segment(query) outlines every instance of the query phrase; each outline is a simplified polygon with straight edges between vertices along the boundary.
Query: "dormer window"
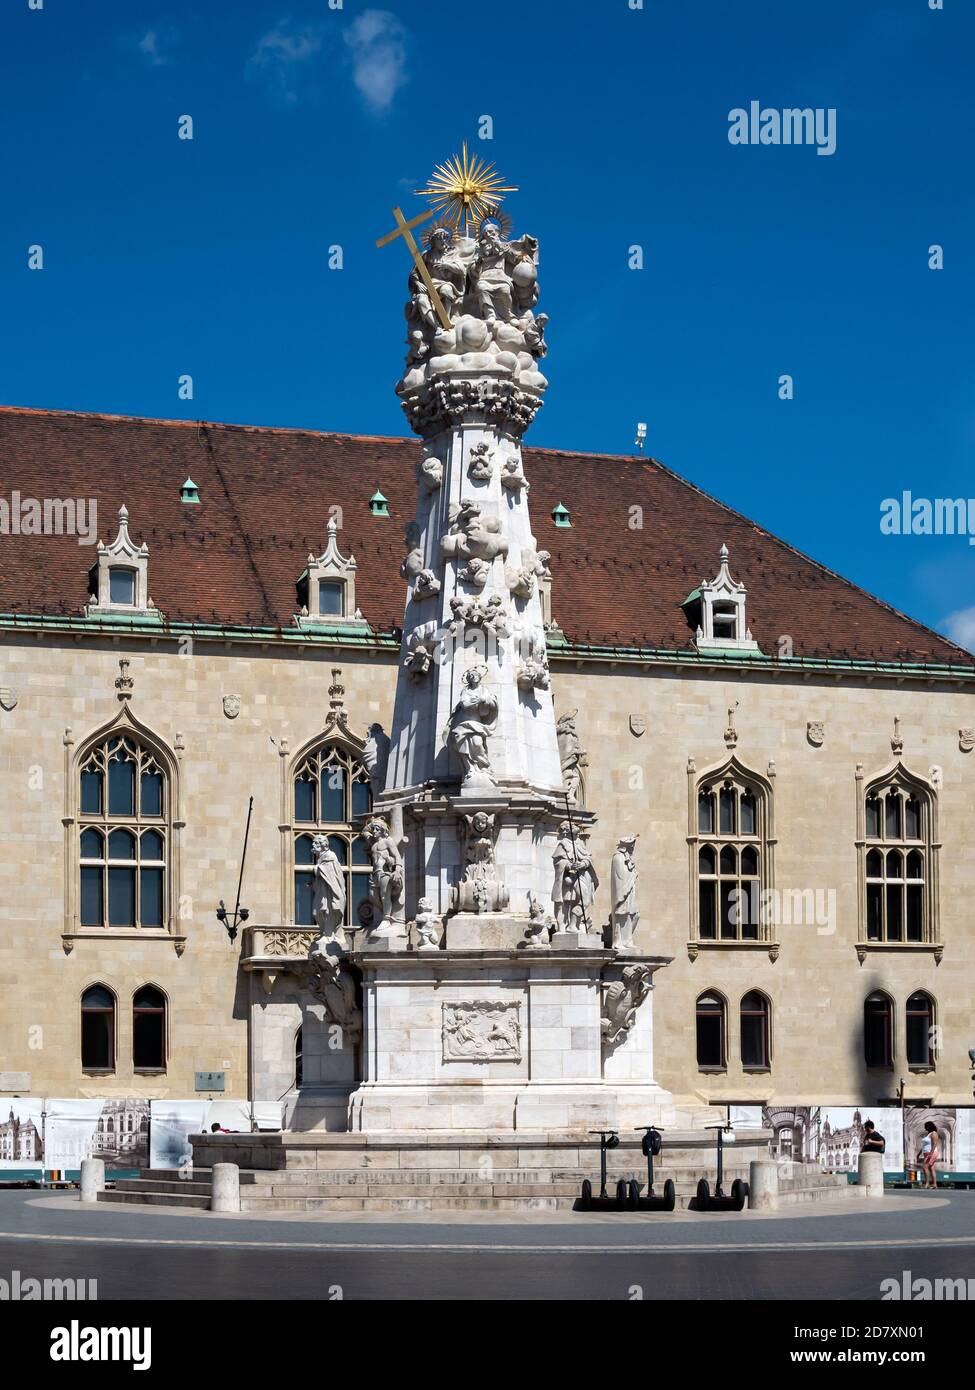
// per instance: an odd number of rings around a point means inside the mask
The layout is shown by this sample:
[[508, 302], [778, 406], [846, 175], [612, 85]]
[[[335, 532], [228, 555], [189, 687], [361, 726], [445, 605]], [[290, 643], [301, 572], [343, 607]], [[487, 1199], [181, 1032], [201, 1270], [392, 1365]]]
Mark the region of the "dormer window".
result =
[[722, 545], [719, 553], [720, 567], [717, 576], [709, 582], [705, 581], [691, 593], [682, 605], [690, 623], [695, 629], [695, 643], [699, 651], [759, 651], [758, 646], [746, 624], [746, 590], [744, 585], [735, 582], [731, 577], [728, 566], [729, 552], [726, 545]]
[[368, 627], [355, 603], [355, 580], [357, 565], [353, 556], [344, 557], [339, 550], [337, 540], [337, 523], [333, 517], [328, 523], [326, 548], [319, 557], [309, 554], [306, 569], [297, 581], [297, 592], [300, 611], [295, 617], [295, 624], [300, 627], [317, 627], [338, 625]]
[[330, 581], [320, 581], [318, 587], [318, 610], [321, 615], [342, 616], [344, 611], [344, 600], [345, 586], [342, 582]]
[[136, 572], [130, 569], [119, 567], [111, 567], [109, 571], [109, 592], [110, 600], [113, 605], [133, 606], [135, 602], [136, 582]]
[[124, 617], [159, 622], [161, 617], [148, 592], [148, 572], [149, 552], [147, 544], [137, 545], [130, 537], [128, 527], [128, 510], [123, 504], [118, 513], [119, 523], [117, 537], [108, 545], [99, 540], [96, 564], [91, 568], [90, 591], [93, 597], [85, 609], [86, 616], [103, 618]]

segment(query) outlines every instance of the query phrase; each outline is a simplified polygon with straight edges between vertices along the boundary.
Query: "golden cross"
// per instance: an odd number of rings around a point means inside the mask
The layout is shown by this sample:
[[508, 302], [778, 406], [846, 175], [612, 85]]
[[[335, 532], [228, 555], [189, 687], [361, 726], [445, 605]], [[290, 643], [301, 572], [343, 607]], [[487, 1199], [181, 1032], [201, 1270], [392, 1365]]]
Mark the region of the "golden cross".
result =
[[377, 240], [376, 245], [379, 249], [402, 235], [410, 251], [417, 269], [429, 294], [431, 302], [441, 324], [446, 331], [453, 327], [418, 246], [412, 234], [412, 229], [434, 215], [434, 210], [428, 210], [407, 222], [400, 208], [394, 207], [393, 214], [397, 224], [396, 229]]

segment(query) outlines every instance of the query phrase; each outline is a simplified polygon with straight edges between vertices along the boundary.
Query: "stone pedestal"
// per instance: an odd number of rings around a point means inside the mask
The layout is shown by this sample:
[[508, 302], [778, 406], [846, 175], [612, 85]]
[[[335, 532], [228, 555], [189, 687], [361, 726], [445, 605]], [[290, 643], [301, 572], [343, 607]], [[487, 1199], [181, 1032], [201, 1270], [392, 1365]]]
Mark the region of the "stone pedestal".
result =
[[[350, 1098], [350, 1128], [372, 1132], [553, 1130], [572, 1131], [673, 1121], [672, 1100], [652, 1079], [652, 1007], [649, 992], [636, 1009], [631, 1025], [612, 1042], [606, 1041], [604, 994], [619, 970], [612, 950], [449, 949], [434, 953], [362, 953], [353, 957], [363, 971], [364, 1040], [362, 1082]], [[669, 961], [641, 956], [638, 964], [650, 975]]]

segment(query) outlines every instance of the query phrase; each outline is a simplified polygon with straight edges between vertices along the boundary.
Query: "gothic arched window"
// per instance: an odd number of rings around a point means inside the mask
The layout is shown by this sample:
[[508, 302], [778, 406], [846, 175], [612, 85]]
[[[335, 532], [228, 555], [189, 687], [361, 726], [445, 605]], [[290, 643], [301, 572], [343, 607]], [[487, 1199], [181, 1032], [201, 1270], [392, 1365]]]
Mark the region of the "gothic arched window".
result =
[[133, 999], [133, 1068], [137, 1071], [164, 1071], [166, 1067], [166, 999], [162, 991], [151, 985], [145, 985], [135, 992]]
[[368, 774], [353, 754], [337, 744], [326, 742], [301, 758], [293, 777], [294, 922], [299, 925], [315, 925], [312, 913], [314, 867], [313, 844], [316, 835], [324, 835], [343, 869], [346, 883], [346, 925], [356, 927], [363, 925], [359, 909], [368, 901], [371, 864], [367, 844], [354, 821], [371, 810], [372, 800]]
[[766, 892], [771, 886], [771, 794], [766, 785], [733, 762], [719, 772], [700, 778], [692, 811], [692, 870], [694, 878], [692, 937], [701, 942], [729, 943], [766, 940], [771, 934], [764, 907]]
[[908, 998], [906, 1008], [906, 1048], [908, 1067], [925, 1070], [935, 1067], [935, 1019], [934, 1000], [924, 991], [917, 991]]
[[697, 1062], [699, 1068], [708, 1070], [723, 1069], [726, 1064], [726, 1004], [724, 998], [715, 991], [708, 991], [697, 998], [696, 1005], [696, 1028]]
[[165, 928], [170, 916], [169, 870], [171, 862], [170, 786], [167, 772], [159, 753], [141, 740], [133, 729], [124, 726], [96, 739], [83, 751], [79, 763], [78, 807], [80, 878], [79, 919], [81, 928]]
[[770, 1002], [762, 992], [755, 990], [743, 996], [740, 1006], [740, 1052], [743, 1070], [768, 1070], [770, 1065]]
[[114, 993], [107, 987], [101, 984], [94, 984], [85, 989], [81, 999], [81, 1064], [84, 1071], [115, 1072], [116, 1000]]
[[875, 991], [865, 999], [863, 1034], [865, 1064], [868, 1068], [889, 1069], [893, 1067], [893, 1050], [894, 1027], [893, 1002], [884, 991]]
[[934, 830], [936, 807], [934, 792], [899, 767], [893, 772], [868, 786], [862, 799], [860, 849], [862, 919], [860, 940], [875, 944], [917, 944], [937, 941], [937, 839]]

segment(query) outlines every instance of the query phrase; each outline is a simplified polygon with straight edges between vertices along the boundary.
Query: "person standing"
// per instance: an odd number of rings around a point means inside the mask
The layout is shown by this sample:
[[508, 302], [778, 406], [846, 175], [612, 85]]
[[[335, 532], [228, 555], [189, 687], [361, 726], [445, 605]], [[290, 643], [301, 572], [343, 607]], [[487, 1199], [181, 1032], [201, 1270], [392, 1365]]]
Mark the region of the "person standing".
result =
[[868, 1119], [864, 1125], [864, 1135], [861, 1147], [861, 1151], [884, 1153], [886, 1148], [886, 1138], [876, 1129], [872, 1120]]
[[940, 1145], [940, 1135], [935, 1124], [931, 1121], [926, 1121], [924, 1127], [925, 1132], [922, 1136], [918, 1159], [924, 1174], [923, 1188], [937, 1189], [937, 1164], [941, 1158]]

